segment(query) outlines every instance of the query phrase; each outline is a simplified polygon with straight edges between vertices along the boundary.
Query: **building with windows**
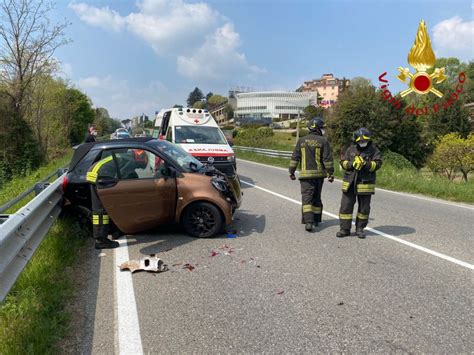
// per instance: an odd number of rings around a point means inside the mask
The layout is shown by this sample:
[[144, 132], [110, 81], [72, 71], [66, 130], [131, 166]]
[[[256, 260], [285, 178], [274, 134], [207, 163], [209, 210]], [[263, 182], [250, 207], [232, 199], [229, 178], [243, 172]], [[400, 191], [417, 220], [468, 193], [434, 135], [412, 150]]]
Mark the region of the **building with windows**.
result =
[[297, 118], [298, 113], [303, 114], [303, 109], [309, 105], [317, 105], [317, 96], [316, 92], [294, 92], [272, 91], [266, 92], [248, 92], [235, 94], [236, 102], [234, 117], [236, 122], [250, 122], [252, 121], [265, 123], [280, 120], [292, 119]]
[[299, 92], [317, 92], [322, 98], [319, 103], [320, 106], [325, 107], [329, 107], [333, 105], [337, 100], [339, 94], [343, 91], [349, 86], [350, 82], [349, 80], [344, 78], [342, 79], [335, 78], [333, 74], [324, 74], [320, 79], [316, 79], [309, 81], [305, 81], [301, 87], [296, 90]]
[[232, 111], [231, 113], [232, 109], [229, 110], [230, 106], [227, 100], [220, 104], [209, 108], [209, 112], [215, 120], [216, 121], [218, 125], [223, 126], [229, 124], [233, 122]]

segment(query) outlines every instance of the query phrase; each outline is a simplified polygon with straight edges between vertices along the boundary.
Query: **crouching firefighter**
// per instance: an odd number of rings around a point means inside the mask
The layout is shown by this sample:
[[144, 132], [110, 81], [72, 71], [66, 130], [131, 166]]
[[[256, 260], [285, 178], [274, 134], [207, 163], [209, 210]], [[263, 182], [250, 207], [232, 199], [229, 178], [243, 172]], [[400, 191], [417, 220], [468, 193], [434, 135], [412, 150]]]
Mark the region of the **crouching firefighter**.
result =
[[340, 231], [335, 235], [338, 237], [344, 237], [350, 235], [354, 205], [357, 199], [358, 205], [358, 209], [356, 217], [356, 235], [360, 238], [365, 238], [364, 228], [367, 226], [370, 212], [370, 208], [371, 196], [375, 193], [376, 171], [382, 166], [382, 161], [380, 152], [373, 143], [371, 137], [371, 132], [364, 128], [360, 128], [353, 133], [353, 144], [348, 148], [342, 157], [340, 163], [345, 172], [342, 184], [342, 196], [339, 214], [340, 224]]
[[334, 178], [333, 175], [334, 171], [332, 153], [330, 145], [326, 137], [324, 137], [325, 131], [325, 122], [319, 117], [313, 117], [308, 124], [309, 134], [299, 139], [296, 145], [290, 163], [289, 170], [290, 180], [296, 180], [295, 172], [299, 163], [301, 168], [299, 178], [301, 186], [302, 204], [302, 223], [305, 224], [305, 230], [310, 232], [321, 220], [323, 205], [321, 199], [321, 193], [324, 180], [327, 176], [329, 182], [333, 182]]
[[115, 164], [111, 155], [99, 161], [92, 166], [87, 173], [86, 179], [90, 186], [92, 214], [93, 236], [95, 240], [95, 248], [98, 249], [115, 248], [119, 246], [118, 242], [108, 239], [109, 229], [111, 221], [100, 200], [98, 193], [97, 181], [102, 177], [115, 175]]

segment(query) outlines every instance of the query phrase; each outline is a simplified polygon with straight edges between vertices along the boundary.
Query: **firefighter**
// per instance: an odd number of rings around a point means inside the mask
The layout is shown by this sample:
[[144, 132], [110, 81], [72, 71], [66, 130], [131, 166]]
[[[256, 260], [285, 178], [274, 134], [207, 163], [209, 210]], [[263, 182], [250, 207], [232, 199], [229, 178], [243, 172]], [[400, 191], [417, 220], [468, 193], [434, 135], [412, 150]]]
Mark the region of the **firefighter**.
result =
[[356, 235], [360, 238], [365, 238], [364, 228], [367, 226], [370, 212], [370, 208], [371, 196], [375, 193], [376, 171], [381, 167], [382, 163], [381, 155], [379, 149], [375, 147], [372, 141], [372, 135], [370, 131], [364, 128], [359, 128], [353, 134], [353, 144], [347, 149], [341, 159], [340, 163], [345, 172], [342, 185], [342, 197], [339, 215], [340, 223], [340, 231], [335, 235], [340, 238], [350, 235], [352, 220], [352, 216], [354, 205], [357, 199], [358, 205], [358, 209], [356, 217]]
[[321, 220], [323, 205], [321, 199], [321, 193], [324, 180], [327, 176], [329, 182], [333, 182], [334, 178], [333, 175], [334, 171], [332, 153], [330, 145], [326, 137], [324, 137], [325, 131], [325, 124], [322, 118], [318, 117], [313, 117], [308, 123], [309, 134], [299, 139], [296, 145], [290, 162], [289, 171], [290, 180], [296, 180], [295, 171], [299, 163], [301, 170], [299, 176], [301, 186], [302, 202], [302, 223], [305, 224], [305, 230], [311, 232], [318, 224]]
[[97, 181], [100, 177], [107, 176], [116, 177], [116, 169], [112, 154], [111, 155], [102, 159], [93, 165], [92, 166], [87, 173], [86, 177], [87, 181], [90, 185], [92, 212], [93, 236], [95, 240], [95, 248], [98, 249], [115, 248], [119, 246], [118, 242], [108, 239], [110, 219], [101, 202], [98, 193]]

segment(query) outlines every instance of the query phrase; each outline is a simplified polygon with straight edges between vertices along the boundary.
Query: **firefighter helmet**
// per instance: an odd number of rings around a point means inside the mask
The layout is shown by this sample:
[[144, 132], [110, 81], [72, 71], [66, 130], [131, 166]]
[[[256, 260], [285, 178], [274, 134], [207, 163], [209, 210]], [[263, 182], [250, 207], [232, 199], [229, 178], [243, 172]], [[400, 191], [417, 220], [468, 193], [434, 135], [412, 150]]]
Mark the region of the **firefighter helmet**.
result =
[[354, 142], [360, 145], [365, 145], [362, 143], [369, 143], [371, 140], [372, 134], [368, 129], [364, 128], [358, 128], [353, 134], [353, 138]]
[[320, 130], [326, 127], [326, 125], [324, 121], [321, 117], [316, 117], [318, 116], [311, 118], [311, 120], [309, 121], [307, 126], [309, 130], [313, 132], [316, 131], [322, 131]]

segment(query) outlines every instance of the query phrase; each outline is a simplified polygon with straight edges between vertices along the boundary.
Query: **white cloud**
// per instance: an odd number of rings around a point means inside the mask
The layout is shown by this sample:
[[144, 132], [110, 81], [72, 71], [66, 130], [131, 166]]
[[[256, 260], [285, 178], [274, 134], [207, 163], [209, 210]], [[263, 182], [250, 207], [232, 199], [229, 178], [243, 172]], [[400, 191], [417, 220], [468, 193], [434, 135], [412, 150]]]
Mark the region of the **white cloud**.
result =
[[109, 76], [102, 78], [94, 76], [89, 76], [91, 77], [82, 78], [77, 81], [78, 85], [82, 88], [86, 90], [88, 89], [108, 87], [111, 80], [111, 77]]
[[474, 21], [463, 21], [458, 15], [449, 19], [441, 21], [433, 27], [433, 42], [437, 56], [453, 56], [461, 58], [459, 59], [469, 60], [474, 57], [473, 49], [474, 50], [473, 44], [474, 32]]
[[98, 8], [88, 5], [84, 3], [72, 3], [68, 6], [73, 9], [82, 21], [90, 25], [103, 28], [110, 31], [120, 31], [124, 26], [126, 22], [124, 18], [119, 14], [115, 11], [108, 8], [109, 7]]
[[245, 56], [237, 50], [240, 45], [239, 33], [235, 32], [233, 24], [206, 3], [187, 3], [182, 0], [142, 0], [137, 3], [137, 11], [124, 16], [107, 7], [99, 8], [82, 3], [73, 3], [68, 5], [74, 10], [81, 20], [90, 25], [114, 31], [127, 30], [145, 41], [154, 51], [158, 56], [169, 56], [176, 57], [178, 72], [187, 77], [211, 81], [229, 79], [235, 76], [252, 75], [263, 72], [258, 67], [249, 64]]
[[265, 72], [263, 70], [255, 66], [249, 64], [244, 54], [238, 52], [236, 48], [240, 46], [240, 35], [234, 31], [234, 27], [232, 23], [227, 23], [219, 28], [212, 34], [207, 37], [203, 45], [189, 56], [178, 56], [178, 72], [183, 75], [195, 79], [211, 79], [217, 81], [225, 80], [229, 75], [233, 77], [242, 72], [249, 76]]

